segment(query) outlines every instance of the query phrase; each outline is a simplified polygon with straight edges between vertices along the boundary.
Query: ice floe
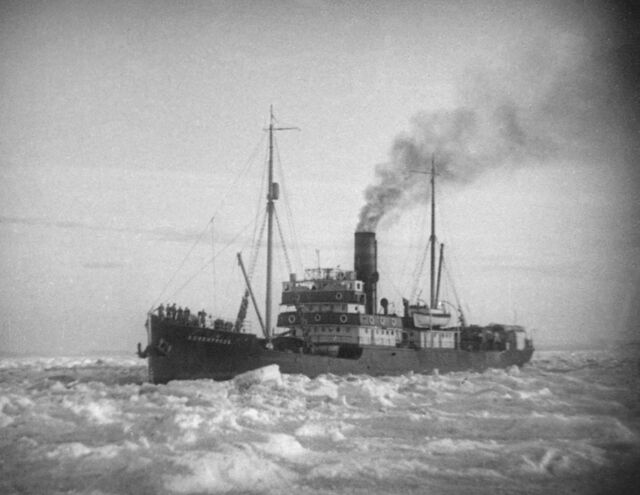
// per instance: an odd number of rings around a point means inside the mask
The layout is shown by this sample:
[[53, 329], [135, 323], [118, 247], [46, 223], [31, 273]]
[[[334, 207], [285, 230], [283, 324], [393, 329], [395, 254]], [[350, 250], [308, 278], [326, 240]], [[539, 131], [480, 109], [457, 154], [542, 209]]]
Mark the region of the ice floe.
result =
[[631, 468], [640, 458], [640, 380], [637, 357], [595, 353], [537, 353], [533, 363], [523, 368], [427, 376], [413, 373], [397, 377], [343, 376], [325, 375], [315, 378], [282, 374], [276, 365], [252, 371], [225, 382], [206, 380], [171, 382], [163, 386], [145, 383], [145, 363], [130, 357], [0, 359], [0, 493], [138, 494], [209, 493], [445, 493], [606, 493], [608, 484], [620, 479], [640, 481]]

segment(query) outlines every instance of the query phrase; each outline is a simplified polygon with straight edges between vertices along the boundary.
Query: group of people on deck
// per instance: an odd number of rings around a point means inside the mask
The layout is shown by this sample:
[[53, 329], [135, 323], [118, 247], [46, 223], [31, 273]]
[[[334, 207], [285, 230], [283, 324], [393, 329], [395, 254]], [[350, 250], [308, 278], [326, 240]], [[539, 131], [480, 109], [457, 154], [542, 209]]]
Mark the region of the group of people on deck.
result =
[[[198, 312], [197, 316], [192, 314], [189, 308], [176, 307], [175, 303], [165, 306], [162, 303], [157, 309], [158, 316], [162, 319], [171, 319], [182, 323], [186, 325], [206, 327], [207, 325], [207, 314], [204, 309]], [[212, 319], [210, 315], [208, 319]]]

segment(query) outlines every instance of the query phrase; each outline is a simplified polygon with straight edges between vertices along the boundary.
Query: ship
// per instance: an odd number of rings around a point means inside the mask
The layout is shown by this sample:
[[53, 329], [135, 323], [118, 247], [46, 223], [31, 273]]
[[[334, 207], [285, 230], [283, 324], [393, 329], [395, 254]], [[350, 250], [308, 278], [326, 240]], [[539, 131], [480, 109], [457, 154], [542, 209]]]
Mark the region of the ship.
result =
[[[460, 307], [452, 306], [458, 321], [451, 322], [453, 312], [439, 298], [444, 245], [440, 244], [439, 261], [436, 269], [435, 194], [435, 162], [431, 159], [430, 182], [431, 213], [429, 301], [403, 299], [402, 310], [399, 315], [384, 297], [378, 301], [378, 248], [375, 231], [358, 231], [354, 233], [354, 269], [313, 267], [305, 270], [299, 278], [294, 272], [281, 285], [280, 311], [277, 317], [276, 332], [272, 325], [273, 236], [275, 203], [279, 198], [279, 185], [274, 180], [274, 132], [290, 129], [277, 126], [271, 110], [268, 128], [267, 191], [266, 214], [267, 221], [266, 292], [263, 318], [240, 252], [236, 256], [246, 284], [236, 321], [208, 320], [204, 311], [194, 315], [161, 305], [148, 311], [146, 320], [147, 346], [138, 345], [138, 356], [148, 360], [149, 378], [152, 383], [199, 379], [227, 380], [246, 372], [277, 364], [281, 373], [306, 375], [311, 378], [324, 374], [381, 376], [414, 373], [442, 373], [464, 371], [483, 371], [490, 368], [521, 367], [531, 360], [534, 350], [533, 341], [522, 326], [505, 324], [469, 325]], [[262, 331], [261, 336], [247, 331], [244, 325], [250, 299]]]

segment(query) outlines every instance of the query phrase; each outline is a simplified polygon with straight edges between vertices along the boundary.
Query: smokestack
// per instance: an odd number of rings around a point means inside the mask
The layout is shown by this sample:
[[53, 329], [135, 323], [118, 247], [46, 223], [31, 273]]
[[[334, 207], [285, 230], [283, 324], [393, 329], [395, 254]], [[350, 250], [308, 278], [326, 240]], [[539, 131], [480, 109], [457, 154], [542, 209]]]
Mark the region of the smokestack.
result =
[[363, 281], [365, 290], [366, 300], [365, 312], [368, 314], [377, 314], [376, 293], [376, 288], [379, 275], [377, 271], [377, 242], [374, 232], [355, 232], [354, 257], [354, 268], [357, 279]]

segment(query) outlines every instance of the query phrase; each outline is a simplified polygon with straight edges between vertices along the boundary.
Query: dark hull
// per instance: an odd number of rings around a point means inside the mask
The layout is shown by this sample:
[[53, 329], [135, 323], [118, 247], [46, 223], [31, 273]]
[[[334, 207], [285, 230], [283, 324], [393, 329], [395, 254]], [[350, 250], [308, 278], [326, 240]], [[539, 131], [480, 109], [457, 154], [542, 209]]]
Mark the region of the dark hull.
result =
[[150, 380], [155, 383], [163, 383], [173, 380], [196, 379], [205, 378], [217, 380], [229, 379], [241, 373], [274, 364], [278, 365], [282, 373], [303, 374], [312, 378], [327, 373], [342, 375], [350, 374], [385, 375], [400, 375], [408, 372], [431, 373], [437, 370], [442, 373], [469, 370], [480, 371], [490, 368], [506, 368], [514, 365], [521, 366], [530, 360], [533, 353], [532, 347], [521, 350], [487, 351], [468, 351], [452, 349], [417, 349], [402, 347], [361, 346], [362, 351], [357, 358], [343, 358], [297, 352], [293, 349], [281, 350], [268, 350], [262, 340], [253, 335], [180, 325], [170, 320], [162, 320], [152, 316], [148, 351]]

